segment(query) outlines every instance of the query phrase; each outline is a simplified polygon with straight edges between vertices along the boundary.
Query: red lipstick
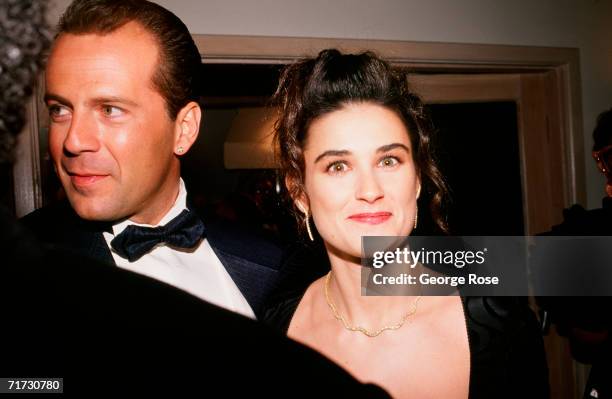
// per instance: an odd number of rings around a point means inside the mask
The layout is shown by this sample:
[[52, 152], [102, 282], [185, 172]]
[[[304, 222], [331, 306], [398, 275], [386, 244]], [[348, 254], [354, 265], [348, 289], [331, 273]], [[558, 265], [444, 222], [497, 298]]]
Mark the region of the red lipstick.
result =
[[349, 219], [358, 222], [372, 225], [376, 225], [384, 222], [388, 220], [393, 214], [389, 212], [373, 212], [371, 213], [361, 213], [352, 215], [347, 218]]

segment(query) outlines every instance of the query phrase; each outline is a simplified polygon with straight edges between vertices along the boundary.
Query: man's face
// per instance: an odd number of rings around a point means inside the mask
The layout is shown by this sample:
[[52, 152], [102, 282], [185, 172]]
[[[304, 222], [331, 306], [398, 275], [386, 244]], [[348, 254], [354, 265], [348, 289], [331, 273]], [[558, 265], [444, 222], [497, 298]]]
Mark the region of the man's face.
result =
[[114, 221], [127, 218], [142, 223], [156, 223], [171, 206], [178, 190], [179, 163], [175, 155], [176, 125], [168, 116], [163, 97], [153, 88], [152, 77], [158, 64], [158, 48], [153, 36], [136, 23], [131, 22], [105, 36], [94, 34], [62, 34], [56, 42], [50, 55], [46, 75], [46, 100], [50, 116], [49, 147], [56, 171], [75, 211], [85, 220]]

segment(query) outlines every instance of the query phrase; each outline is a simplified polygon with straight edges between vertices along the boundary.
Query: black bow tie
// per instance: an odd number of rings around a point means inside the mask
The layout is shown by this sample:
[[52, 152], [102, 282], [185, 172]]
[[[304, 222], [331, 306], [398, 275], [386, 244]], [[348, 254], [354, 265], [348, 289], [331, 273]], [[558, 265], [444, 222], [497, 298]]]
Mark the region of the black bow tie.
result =
[[185, 210], [169, 222], [164, 226], [152, 227], [146, 227], [133, 225], [129, 225], [125, 230], [116, 236], [111, 242], [112, 248], [122, 257], [128, 259], [131, 263], [137, 260], [157, 245], [161, 243], [166, 243], [172, 246], [180, 248], [192, 248], [197, 244], [204, 234], [204, 226], [200, 218], [195, 213]]

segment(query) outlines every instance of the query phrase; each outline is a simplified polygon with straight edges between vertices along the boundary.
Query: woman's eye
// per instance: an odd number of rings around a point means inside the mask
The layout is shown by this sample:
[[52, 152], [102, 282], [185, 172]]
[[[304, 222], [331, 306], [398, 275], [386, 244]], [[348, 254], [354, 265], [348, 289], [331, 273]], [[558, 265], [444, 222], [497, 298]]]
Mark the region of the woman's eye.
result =
[[330, 164], [327, 168], [327, 172], [330, 173], [335, 174], [342, 173], [348, 170], [348, 166], [343, 162], [338, 161]]
[[386, 157], [385, 157], [381, 160], [379, 165], [385, 167], [391, 167], [396, 165], [399, 164], [399, 160], [395, 157], [390, 156]]

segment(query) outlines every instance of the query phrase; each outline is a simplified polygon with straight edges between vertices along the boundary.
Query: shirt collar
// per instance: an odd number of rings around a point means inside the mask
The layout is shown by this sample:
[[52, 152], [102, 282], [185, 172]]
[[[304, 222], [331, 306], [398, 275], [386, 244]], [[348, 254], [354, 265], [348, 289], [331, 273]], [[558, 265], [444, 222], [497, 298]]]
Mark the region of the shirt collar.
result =
[[153, 227], [162, 226], [166, 224], [181, 213], [183, 210], [187, 209], [187, 194], [183, 179], [181, 178], [179, 182], [179, 192], [177, 197], [172, 207], [156, 225], [142, 224], [136, 223], [128, 219], [122, 221], [112, 225], [112, 232], [114, 236], [119, 234], [126, 228], [130, 225], [134, 225], [148, 227]]

